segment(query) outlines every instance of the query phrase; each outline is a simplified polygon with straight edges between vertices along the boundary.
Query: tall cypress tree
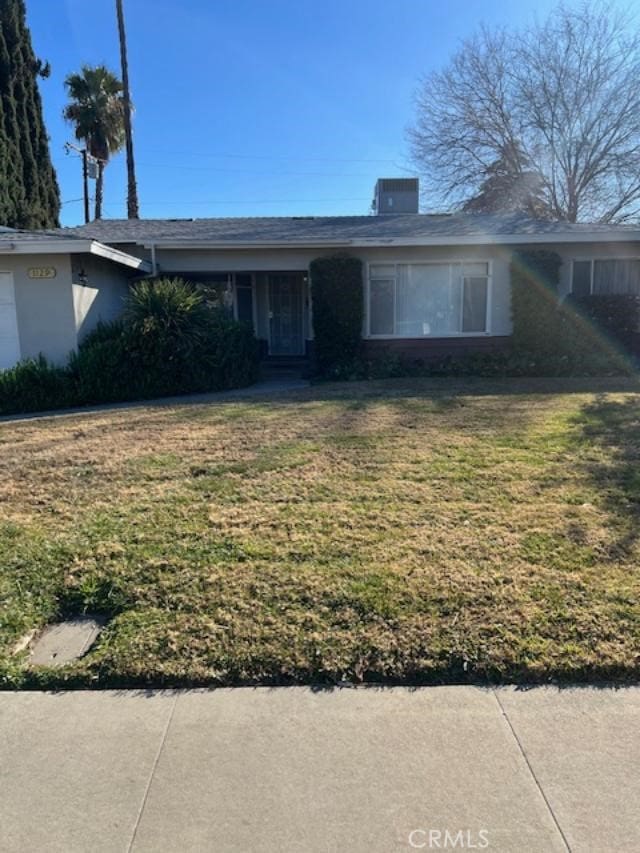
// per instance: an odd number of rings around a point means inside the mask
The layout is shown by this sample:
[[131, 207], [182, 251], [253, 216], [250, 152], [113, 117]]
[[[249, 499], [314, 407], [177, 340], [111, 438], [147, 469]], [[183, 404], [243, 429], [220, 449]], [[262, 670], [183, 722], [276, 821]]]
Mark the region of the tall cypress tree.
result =
[[42, 105], [36, 78], [48, 75], [48, 66], [43, 66], [33, 52], [30, 33], [27, 26], [24, 0], [0, 0], [0, 225], [30, 229], [57, 227], [60, 203], [57, 179], [50, 159], [48, 139], [43, 120]]

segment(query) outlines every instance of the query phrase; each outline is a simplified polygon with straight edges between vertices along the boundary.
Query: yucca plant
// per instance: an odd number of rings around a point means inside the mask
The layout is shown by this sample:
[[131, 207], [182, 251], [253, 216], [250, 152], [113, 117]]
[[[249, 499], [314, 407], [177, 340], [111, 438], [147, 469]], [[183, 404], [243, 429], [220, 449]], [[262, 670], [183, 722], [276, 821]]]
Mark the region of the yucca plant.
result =
[[128, 328], [142, 339], [152, 337], [165, 341], [172, 346], [174, 352], [184, 355], [189, 355], [195, 352], [206, 340], [209, 329], [210, 312], [201, 295], [192, 285], [178, 278], [164, 278], [155, 280], [142, 280], [132, 287], [125, 303], [124, 322]]
[[193, 286], [180, 279], [164, 279], [142, 281], [133, 286], [125, 303], [124, 322], [142, 367], [150, 381], [153, 376], [162, 377], [167, 393], [173, 393], [190, 384], [189, 376], [206, 358], [207, 344], [211, 334], [211, 313], [200, 295]]

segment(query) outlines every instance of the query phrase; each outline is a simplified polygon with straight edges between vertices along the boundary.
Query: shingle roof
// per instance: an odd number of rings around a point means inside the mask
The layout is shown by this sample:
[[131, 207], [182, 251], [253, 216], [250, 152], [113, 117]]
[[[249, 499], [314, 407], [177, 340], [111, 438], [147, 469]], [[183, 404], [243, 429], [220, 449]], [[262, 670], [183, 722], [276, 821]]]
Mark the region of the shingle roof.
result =
[[512, 235], [533, 236], [596, 233], [610, 234], [615, 231], [627, 238], [636, 233], [640, 240], [640, 225], [622, 226], [582, 223], [577, 224], [532, 220], [520, 215], [456, 214], [397, 214], [393, 215], [364, 216], [174, 219], [101, 220], [74, 228], [61, 229], [59, 233], [81, 237], [89, 237], [105, 243], [119, 243], [134, 242], [142, 244], [157, 241], [233, 243], [340, 241], [411, 239], [463, 238]]
[[[79, 235], [68, 233], [64, 229], [33, 231], [8, 228], [4, 226], [0, 226], [0, 245], [5, 245], [11, 243], [40, 242], [44, 240], [62, 240], [71, 238], [76, 240]], [[84, 237], [88, 240], [88, 235]]]

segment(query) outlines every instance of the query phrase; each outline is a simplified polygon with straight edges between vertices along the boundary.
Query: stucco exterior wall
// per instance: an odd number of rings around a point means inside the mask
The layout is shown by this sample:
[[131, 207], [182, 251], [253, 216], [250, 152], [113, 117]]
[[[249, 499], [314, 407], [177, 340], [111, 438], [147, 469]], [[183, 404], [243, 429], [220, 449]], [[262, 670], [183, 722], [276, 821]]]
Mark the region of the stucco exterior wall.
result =
[[[310, 263], [317, 257], [334, 254], [340, 250], [328, 249], [210, 250], [157, 250], [157, 261], [162, 273], [231, 272], [256, 272], [257, 337], [268, 339], [268, 316], [267, 277], [260, 273], [275, 272], [308, 271]], [[492, 263], [492, 288], [490, 329], [491, 335], [502, 336], [511, 334], [509, 266], [510, 253], [498, 247], [378, 247], [362, 248], [358, 247], [343, 250], [363, 260], [365, 279], [368, 264], [389, 262], [450, 261], [464, 260], [487, 261]], [[305, 337], [310, 340], [313, 336], [310, 309], [310, 299], [307, 292], [305, 299], [308, 309], [305, 313]]]
[[[106, 322], [116, 319], [122, 312], [129, 287], [129, 277], [124, 269], [106, 260], [92, 256], [78, 255], [72, 258], [71, 265], [74, 318], [79, 343], [101, 321]], [[81, 284], [81, 272], [86, 276], [86, 284]]]
[[[112, 320], [121, 313], [130, 275], [125, 268], [106, 260], [89, 255], [45, 254], [0, 254], [0, 271], [10, 272], [13, 276], [18, 333], [21, 359], [36, 357], [41, 353], [54, 363], [65, 363], [70, 353], [99, 320]], [[45, 267], [55, 269], [55, 278], [31, 278], [29, 270]], [[87, 286], [80, 285], [80, 271], [87, 275]]]
[[[0, 256], [0, 269], [11, 272], [14, 279], [16, 310], [21, 358], [36, 357], [42, 353], [53, 362], [62, 363], [77, 344], [77, 339], [73, 308], [70, 259], [68, 255], [37, 255], [18, 254]], [[50, 279], [34, 279], [29, 276], [29, 268], [53, 267], [56, 271], [55, 277]]]
[[[364, 274], [366, 283], [368, 264], [382, 263], [467, 261], [490, 262], [491, 288], [488, 333], [478, 338], [468, 338], [466, 346], [482, 345], [482, 338], [501, 338], [495, 345], [502, 345], [512, 330], [510, 296], [510, 261], [517, 246], [485, 245], [481, 246], [431, 247], [376, 247], [308, 248], [225, 250], [190, 250], [158, 249], [156, 258], [161, 272], [187, 274], [191, 272], [256, 272], [257, 337], [267, 339], [269, 332], [267, 286], [266, 272], [308, 271], [311, 261], [320, 256], [344, 252], [360, 258], [365, 265]], [[557, 252], [563, 259], [560, 275], [559, 295], [563, 299], [571, 289], [572, 260], [595, 258], [627, 258], [640, 257], [640, 243], [603, 243], [536, 244], [527, 246], [528, 250], [545, 249]], [[308, 309], [305, 313], [305, 338], [313, 338], [311, 300], [307, 297]], [[424, 337], [425, 345], [436, 339]], [[455, 341], [454, 337], [442, 341]]]

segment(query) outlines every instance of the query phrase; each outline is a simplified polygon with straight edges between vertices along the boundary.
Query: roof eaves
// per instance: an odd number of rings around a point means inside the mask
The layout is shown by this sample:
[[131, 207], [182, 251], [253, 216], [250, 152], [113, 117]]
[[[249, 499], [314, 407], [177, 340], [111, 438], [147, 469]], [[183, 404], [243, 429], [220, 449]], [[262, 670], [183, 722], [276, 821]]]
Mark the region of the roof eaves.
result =
[[531, 244], [562, 243], [615, 242], [640, 242], [640, 229], [633, 231], [589, 232], [567, 231], [527, 234], [523, 233], [507, 234], [432, 235], [412, 237], [400, 236], [376, 237], [354, 237], [345, 240], [331, 239], [324, 240], [299, 238], [251, 241], [160, 238], [156, 239], [148, 238], [143, 241], [144, 248], [182, 249], [225, 250], [255, 249], [318, 248], [412, 246], [522, 245]]
[[98, 241], [89, 239], [69, 238], [60, 239], [55, 235], [43, 235], [42, 239], [34, 240], [26, 240], [4, 241], [0, 242], [0, 254], [92, 254], [112, 261], [128, 267], [146, 272], [151, 272], [151, 266], [148, 262], [106, 245]]
[[270, 241], [263, 240], [255, 241], [243, 241], [233, 240], [229, 241], [213, 240], [165, 238], [146, 238], [143, 243], [144, 248], [183, 249], [221, 249], [225, 250], [236, 249], [273, 249], [298, 247], [299, 248], [339, 248], [353, 245], [354, 240], [326, 240], [298, 238], [294, 239]]
[[42, 239], [32, 240], [1, 241], [0, 246], [0, 252], [4, 254], [66, 254], [84, 252], [90, 252], [90, 246], [93, 241], [86, 239], [76, 239], [72, 241], [65, 240], [61, 240], [56, 237], [43, 235]]

